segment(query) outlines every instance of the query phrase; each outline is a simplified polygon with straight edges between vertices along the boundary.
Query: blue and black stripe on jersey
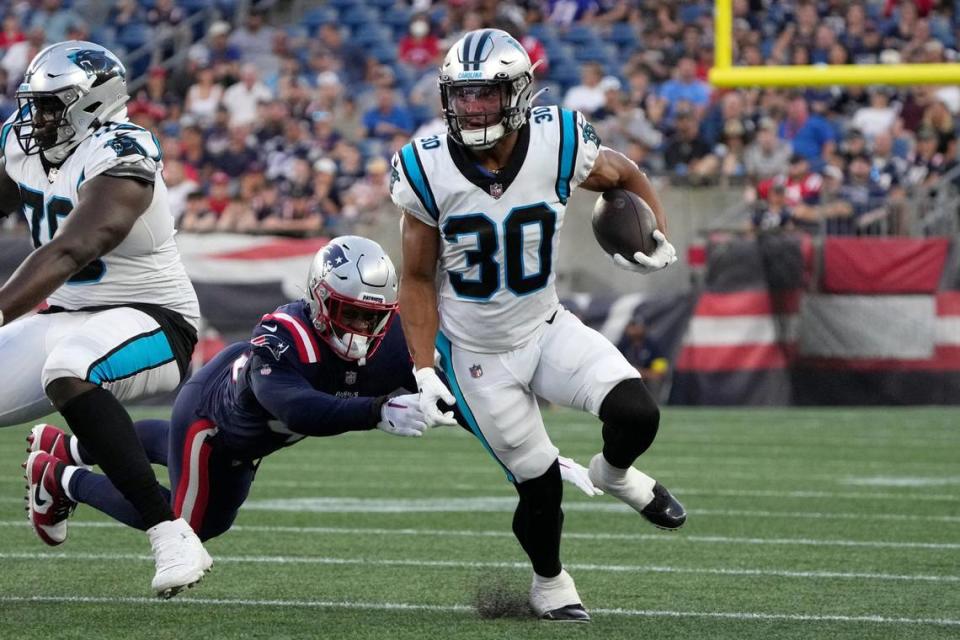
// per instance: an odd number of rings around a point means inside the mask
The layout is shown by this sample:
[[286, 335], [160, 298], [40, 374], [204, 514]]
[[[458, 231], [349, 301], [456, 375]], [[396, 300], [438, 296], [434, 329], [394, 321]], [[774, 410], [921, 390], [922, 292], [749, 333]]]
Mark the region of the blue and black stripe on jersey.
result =
[[558, 154], [558, 165], [556, 187], [556, 193], [560, 202], [566, 204], [570, 196], [572, 179], [575, 171], [579, 142], [577, 134], [577, 112], [559, 108], [559, 115], [560, 139]]
[[440, 214], [431, 188], [418, 153], [415, 142], [410, 142], [400, 150], [400, 161], [403, 172], [417, 197], [424, 209], [435, 221], [439, 220]]

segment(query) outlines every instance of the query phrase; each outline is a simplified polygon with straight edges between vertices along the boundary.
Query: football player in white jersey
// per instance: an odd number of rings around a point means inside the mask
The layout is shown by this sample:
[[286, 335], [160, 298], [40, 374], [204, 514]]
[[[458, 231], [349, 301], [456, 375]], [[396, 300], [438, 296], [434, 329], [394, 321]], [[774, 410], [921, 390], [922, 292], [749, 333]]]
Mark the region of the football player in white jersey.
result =
[[[440, 70], [439, 86], [449, 134], [412, 141], [393, 157], [392, 198], [403, 211], [403, 265], [400, 292], [404, 331], [413, 357], [423, 413], [432, 424], [449, 423], [453, 416], [438, 409], [437, 401], [457, 405], [488, 452], [498, 461], [520, 494], [512, 529], [535, 569], [529, 602], [542, 619], [589, 621], [573, 581], [559, 560], [562, 488], [556, 448], [546, 433], [535, 395], [555, 403], [588, 411], [602, 420], [603, 450], [590, 461], [589, 476], [596, 487], [624, 501], [656, 525], [670, 530], [682, 526], [686, 516], [683, 506], [658, 482], [631, 466], [653, 441], [659, 425], [659, 409], [637, 373], [613, 345], [560, 306], [554, 283], [558, 235], [571, 191], [579, 186], [596, 192], [623, 187], [649, 202], [659, 224], [653, 255], [614, 256], [617, 265], [643, 274], [663, 269], [676, 260], [676, 252], [662, 232], [666, 230], [663, 208], [644, 172], [622, 154], [602, 146], [592, 126], [578, 113], [554, 107], [532, 107], [532, 65], [522, 46], [504, 30], [484, 29], [467, 33], [448, 51]], [[434, 369], [435, 347], [450, 388], [443, 385]]]
[[[157, 139], [149, 132], [128, 122], [126, 115], [127, 89], [124, 66], [109, 50], [89, 42], [71, 41], [49, 46], [34, 57], [17, 92], [19, 110], [0, 128], [0, 215], [22, 212], [26, 216], [35, 249], [0, 289], [0, 358], [16, 365], [0, 368], [0, 426], [14, 425], [46, 415], [56, 407], [85, 448], [95, 450], [102, 470], [142, 515], [156, 559], [155, 592], [167, 597], [200, 580], [213, 563], [187, 522], [173, 516], [121, 401], [176, 388], [183, 376], [197, 338], [198, 302], [174, 244], [174, 227], [161, 174], [161, 153]], [[26, 464], [30, 518], [37, 533], [46, 544], [61, 544], [66, 536], [66, 517], [75, 503], [52, 496], [56, 470], [31, 456]], [[50, 307], [34, 315], [27, 315], [46, 300]]]

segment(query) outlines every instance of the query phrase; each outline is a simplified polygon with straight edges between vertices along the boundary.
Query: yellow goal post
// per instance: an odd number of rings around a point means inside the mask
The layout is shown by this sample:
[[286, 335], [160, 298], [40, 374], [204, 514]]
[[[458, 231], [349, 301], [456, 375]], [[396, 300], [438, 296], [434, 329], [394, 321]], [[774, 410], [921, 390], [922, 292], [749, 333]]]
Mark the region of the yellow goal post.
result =
[[710, 69], [708, 78], [711, 85], [718, 87], [798, 87], [844, 85], [937, 85], [960, 84], [960, 63], [948, 64], [801, 65], [793, 66], [734, 66], [732, 34], [733, 20], [733, 0], [715, 0], [714, 29], [714, 66]]

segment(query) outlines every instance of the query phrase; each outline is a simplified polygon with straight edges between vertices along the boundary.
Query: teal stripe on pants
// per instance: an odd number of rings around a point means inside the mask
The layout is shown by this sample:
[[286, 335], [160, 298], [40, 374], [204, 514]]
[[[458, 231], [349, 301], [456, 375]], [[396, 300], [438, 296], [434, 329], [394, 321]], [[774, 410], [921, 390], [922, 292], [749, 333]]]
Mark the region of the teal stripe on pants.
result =
[[483, 435], [475, 418], [464, 397], [456, 378], [452, 358], [451, 342], [442, 332], [438, 332], [436, 340], [436, 346], [440, 354], [440, 365], [446, 375], [449, 386], [464, 417], [470, 429], [481, 442], [486, 450], [501, 466], [510, 482], [515, 482], [515, 478], [509, 470], [496, 455]]

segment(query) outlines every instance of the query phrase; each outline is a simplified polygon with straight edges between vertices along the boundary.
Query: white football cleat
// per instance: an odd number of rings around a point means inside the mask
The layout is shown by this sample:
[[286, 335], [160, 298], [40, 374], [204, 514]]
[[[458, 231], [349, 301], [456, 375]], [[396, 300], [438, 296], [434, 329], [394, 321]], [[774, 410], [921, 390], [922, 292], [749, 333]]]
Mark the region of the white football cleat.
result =
[[184, 589], [192, 587], [202, 579], [205, 573], [211, 569], [213, 562], [196, 534], [185, 520], [181, 518], [176, 520], [162, 522], [147, 530], [155, 558], [156, 572], [151, 584], [158, 597], [169, 599]]
[[534, 573], [530, 596], [530, 604], [537, 616], [543, 620], [574, 622], [590, 622], [590, 617], [583, 606], [572, 578], [565, 570], [561, 570], [560, 574], [553, 578], [545, 578]]
[[626, 469], [615, 468], [605, 459], [602, 453], [598, 453], [591, 460], [589, 467], [589, 476], [592, 483], [598, 488], [624, 502], [657, 527], [669, 530], [679, 529], [684, 523], [687, 516], [683, 505], [677, 501], [663, 485], [631, 466]]

